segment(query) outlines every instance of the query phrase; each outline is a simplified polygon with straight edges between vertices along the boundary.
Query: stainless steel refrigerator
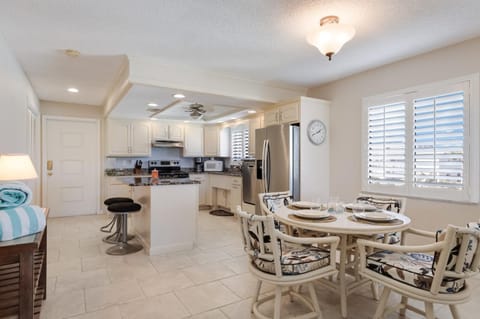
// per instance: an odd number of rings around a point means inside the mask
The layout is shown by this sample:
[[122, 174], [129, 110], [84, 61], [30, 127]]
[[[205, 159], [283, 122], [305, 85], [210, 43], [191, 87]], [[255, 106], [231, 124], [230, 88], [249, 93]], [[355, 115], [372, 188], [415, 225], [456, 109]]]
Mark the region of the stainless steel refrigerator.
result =
[[273, 192], [290, 191], [295, 201], [300, 199], [300, 165], [299, 125], [281, 124], [255, 130], [255, 141], [256, 167], [255, 171], [256, 175], [256, 184], [255, 197], [256, 211], [259, 212], [258, 197], [258, 193]]

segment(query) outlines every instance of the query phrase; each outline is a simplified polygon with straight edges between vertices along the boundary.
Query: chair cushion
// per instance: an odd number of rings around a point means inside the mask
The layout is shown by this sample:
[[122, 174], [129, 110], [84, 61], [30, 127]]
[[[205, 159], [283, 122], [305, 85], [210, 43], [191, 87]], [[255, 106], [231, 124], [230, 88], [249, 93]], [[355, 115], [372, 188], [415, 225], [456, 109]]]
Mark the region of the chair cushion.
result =
[[[462, 234], [458, 234], [455, 241], [450, 248], [450, 252], [445, 270], [449, 271], [453, 271], [456, 267], [456, 263], [460, 248], [463, 239]], [[478, 243], [479, 245], [477, 238], [473, 236], [468, 236], [468, 242], [465, 260], [462, 270], [463, 271], [467, 270], [470, 266], [474, 259]], [[446, 234], [444, 229], [437, 232], [436, 237], [437, 242], [438, 241], [444, 240]], [[467, 228], [480, 230], [478, 224], [474, 222], [467, 224]], [[434, 258], [433, 267], [435, 270], [437, 263], [440, 253], [435, 253]]]
[[[389, 251], [379, 251], [367, 257], [367, 268], [398, 281], [423, 290], [430, 290], [434, 275], [432, 268], [434, 257], [431, 255], [420, 253], [400, 253]], [[445, 278], [441, 284], [439, 293], [456, 293], [463, 289], [465, 283], [465, 279]]]
[[[298, 245], [292, 245], [282, 249], [281, 260], [282, 275], [295, 275], [302, 274], [319, 269], [330, 264], [330, 252], [311, 246], [306, 247]], [[258, 269], [267, 273], [275, 274], [275, 266], [273, 261], [264, 260], [260, 258], [256, 258], [253, 262]]]
[[291, 201], [291, 197], [290, 196], [285, 194], [286, 195], [265, 195], [263, 199], [265, 204], [269, 210], [273, 213], [280, 207], [289, 205]]
[[113, 197], [109, 198], [104, 201], [104, 205], [106, 205], [108, 206], [112, 204], [124, 202], [128, 202], [133, 203], [133, 199], [124, 197]]
[[121, 202], [119, 203], [112, 204], [107, 207], [108, 211], [115, 213], [132, 213], [141, 210], [141, 205], [136, 203]]

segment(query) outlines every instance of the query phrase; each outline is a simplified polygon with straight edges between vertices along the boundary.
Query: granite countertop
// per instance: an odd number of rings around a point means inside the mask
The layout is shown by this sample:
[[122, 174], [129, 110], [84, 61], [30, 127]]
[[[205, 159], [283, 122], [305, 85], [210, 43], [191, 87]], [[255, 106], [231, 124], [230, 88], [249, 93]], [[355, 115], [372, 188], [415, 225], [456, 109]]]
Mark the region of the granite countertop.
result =
[[121, 179], [124, 183], [130, 186], [152, 186], [173, 185], [194, 184], [198, 184], [201, 182], [197, 181], [191, 180], [187, 178], [161, 179], [148, 177], [127, 177]]
[[202, 172], [204, 173], [218, 175], [225, 175], [230, 176], [241, 177], [242, 175], [240, 171], [230, 171], [214, 172], [208, 171], [210, 172]]
[[108, 176], [148, 176], [152, 175], [149, 173], [147, 169], [143, 169], [138, 171], [134, 171], [134, 169], [106, 169], [105, 171], [105, 175]]

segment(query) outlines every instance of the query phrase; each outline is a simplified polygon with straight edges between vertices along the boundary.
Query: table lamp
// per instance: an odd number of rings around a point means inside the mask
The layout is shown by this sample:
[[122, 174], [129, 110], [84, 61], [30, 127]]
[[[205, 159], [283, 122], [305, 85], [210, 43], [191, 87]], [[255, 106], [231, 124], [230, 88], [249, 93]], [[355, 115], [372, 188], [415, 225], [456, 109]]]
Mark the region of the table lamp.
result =
[[38, 177], [38, 176], [30, 158], [28, 154], [0, 154], [0, 181], [14, 181], [21, 180], [34, 179]]

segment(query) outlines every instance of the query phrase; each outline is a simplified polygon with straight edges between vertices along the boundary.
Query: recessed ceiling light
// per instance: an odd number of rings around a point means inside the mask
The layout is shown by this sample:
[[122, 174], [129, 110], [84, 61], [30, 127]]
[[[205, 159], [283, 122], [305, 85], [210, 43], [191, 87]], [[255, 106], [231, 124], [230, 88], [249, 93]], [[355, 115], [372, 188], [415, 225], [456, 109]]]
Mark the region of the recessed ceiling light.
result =
[[238, 118], [233, 117], [231, 118], [229, 119], [231, 120], [236, 120]]
[[185, 95], [180, 93], [175, 93], [177, 94], [173, 94], [173, 97], [177, 99], [181, 99], [185, 98]]
[[248, 110], [248, 113], [250, 114], [254, 114], [257, 112], [254, 110]]
[[190, 121], [189, 120], [185, 120], [184, 123], [190, 123]]
[[78, 93], [79, 91], [78, 89], [74, 87], [71, 87], [67, 89], [68, 92], [73, 93]]
[[147, 105], [151, 107], [156, 107], [159, 105], [155, 103], [148, 103]]

